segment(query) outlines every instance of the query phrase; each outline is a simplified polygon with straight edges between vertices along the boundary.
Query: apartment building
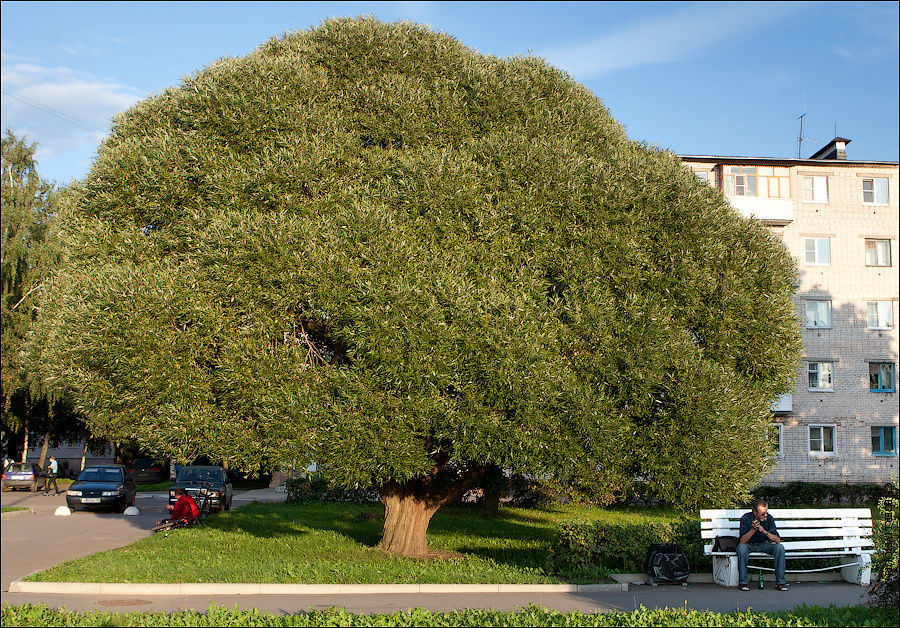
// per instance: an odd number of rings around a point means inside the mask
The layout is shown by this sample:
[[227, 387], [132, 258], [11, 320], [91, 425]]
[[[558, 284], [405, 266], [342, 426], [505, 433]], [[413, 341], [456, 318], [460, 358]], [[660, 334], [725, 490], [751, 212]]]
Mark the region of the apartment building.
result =
[[683, 162], [701, 179], [718, 188], [741, 214], [756, 218], [779, 236], [796, 260], [799, 272], [794, 302], [801, 325], [805, 352], [794, 392], [773, 402], [773, 438], [779, 438], [778, 463], [762, 484], [808, 481], [835, 483], [884, 482], [898, 477], [898, 273], [898, 208], [900, 173], [897, 162], [856, 161], [847, 158], [848, 139], [837, 137], [807, 159], [788, 159], [681, 155]]

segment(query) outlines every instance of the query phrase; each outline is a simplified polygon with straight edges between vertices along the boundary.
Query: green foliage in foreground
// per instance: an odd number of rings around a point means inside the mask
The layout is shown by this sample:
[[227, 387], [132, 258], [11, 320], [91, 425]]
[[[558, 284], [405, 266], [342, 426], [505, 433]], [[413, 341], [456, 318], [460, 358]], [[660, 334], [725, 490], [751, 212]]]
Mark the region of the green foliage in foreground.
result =
[[557, 612], [532, 605], [519, 611], [467, 610], [440, 613], [417, 609], [389, 614], [352, 614], [343, 609], [312, 610], [297, 615], [277, 615], [256, 610], [227, 609], [220, 606], [211, 606], [205, 614], [192, 610], [169, 613], [150, 612], [122, 613], [103, 611], [76, 612], [65, 609], [50, 609], [45, 604], [14, 606], [3, 604], [0, 614], [3, 626], [295, 626], [584, 626], [731, 626], [814, 627], [896, 626], [898, 622], [897, 609], [890, 612], [875, 612], [865, 607], [829, 607], [803, 606], [789, 612], [765, 612], [739, 611], [724, 613], [678, 609], [649, 610], [643, 607], [632, 612], [587, 613], [577, 612]]
[[[486, 520], [478, 507], [447, 507], [436, 514], [430, 526], [432, 549], [460, 553], [461, 557], [438, 561], [391, 556], [375, 547], [383, 527], [383, 505], [308, 502], [301, 504], [254, 504], [210, 517], [202, 528], [177, 530], [165, 538], [158, 534], [127, 546], [70, 561], [29, 577], [39, 581], [135, 582], [288, 582], [311, 583], [502, 583], [603, 582], [604, 573], [584, 574], [590, 578], [563, 580], [543, 570], [547, 552], [562, 522], [602, 519], [611, 523], [663, 523], [676, 520], [675, 512], [665, 509], [606, 509], [569, 505], [543, 509], [502, 508], [498, 516]], [[364, 513], [375, 515], [369, 521]]]

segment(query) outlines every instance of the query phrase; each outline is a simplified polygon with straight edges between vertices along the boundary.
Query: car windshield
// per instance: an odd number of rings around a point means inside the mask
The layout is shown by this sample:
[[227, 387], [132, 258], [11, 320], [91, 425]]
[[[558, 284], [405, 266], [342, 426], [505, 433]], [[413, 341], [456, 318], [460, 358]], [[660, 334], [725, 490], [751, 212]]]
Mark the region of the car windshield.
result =
[[82, 482], [122, 482], [122, 470], [114, 468], [87, 468], [78, 476], [77, 481]]
[[23, 463], [18, 463], [10, 465], [7, 469], [7, 471], [14, 472], [32, 472], [32, 468], [31, 464]]
[[217, 483], [222, 481], [222, 471], [218, 469], [188, 468], [184, 468], [178, 474], [176, 481], [179, 483]]

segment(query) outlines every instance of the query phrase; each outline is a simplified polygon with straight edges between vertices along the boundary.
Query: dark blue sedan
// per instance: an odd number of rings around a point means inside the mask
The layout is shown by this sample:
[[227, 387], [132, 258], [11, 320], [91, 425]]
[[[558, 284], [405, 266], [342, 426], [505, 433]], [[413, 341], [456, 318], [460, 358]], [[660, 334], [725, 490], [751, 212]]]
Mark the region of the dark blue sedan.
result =
[[127, 507], [134, 504], [136, 493], [136, 485], [132, 477], [123, 465], [96, 465], [87, 467], [82, 471], [66, 493], [67, 506], [72, 509], [83, 508], [95, 508], [112, 509], [122, 513]]

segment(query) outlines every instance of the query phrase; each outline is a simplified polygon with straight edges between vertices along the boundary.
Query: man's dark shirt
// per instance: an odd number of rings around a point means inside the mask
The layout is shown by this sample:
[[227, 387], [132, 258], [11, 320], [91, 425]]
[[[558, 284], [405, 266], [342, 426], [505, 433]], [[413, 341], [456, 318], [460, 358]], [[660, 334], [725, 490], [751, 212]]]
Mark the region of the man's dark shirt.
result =
[[[756, 518], [752, 511], [743, 515], [740, 520], [739, 537], [742, 537], [753, 528], [753, 522]], [[778, 535], [776, 525], [773, 517], [767, 513], [765, 520], [761, 522], [763, 529], [772, 534]], [[759, 544], [757, 543], [769, 542], [768, 536], [758, 531], [749, 539], [748, 543]]]

